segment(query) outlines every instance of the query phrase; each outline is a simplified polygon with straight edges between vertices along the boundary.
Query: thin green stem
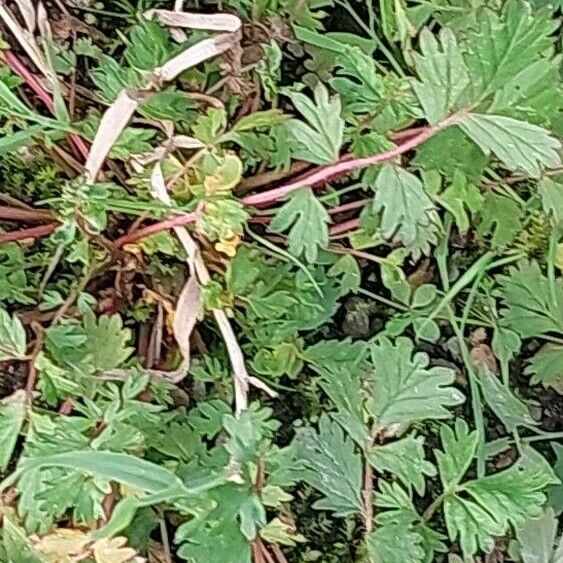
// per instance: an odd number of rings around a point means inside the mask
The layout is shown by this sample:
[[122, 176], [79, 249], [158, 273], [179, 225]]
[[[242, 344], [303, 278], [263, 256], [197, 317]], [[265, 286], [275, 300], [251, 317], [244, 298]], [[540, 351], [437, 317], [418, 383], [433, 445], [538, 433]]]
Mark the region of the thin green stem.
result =
[[558, 304], [556, 281], [555, 266], [557, 247], [559, 238], [555, 228], [552, 228], [550, 235], [547, 265], [547, 272], [550, 294], [553, 308], [557, 308]]

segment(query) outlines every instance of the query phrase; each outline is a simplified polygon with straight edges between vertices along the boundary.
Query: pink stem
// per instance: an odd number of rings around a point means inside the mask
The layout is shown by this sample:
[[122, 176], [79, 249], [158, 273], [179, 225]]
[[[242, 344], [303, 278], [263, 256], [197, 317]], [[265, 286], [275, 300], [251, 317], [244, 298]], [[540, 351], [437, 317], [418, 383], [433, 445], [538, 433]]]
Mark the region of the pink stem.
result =
[[355, 158], [345, 157], [337, 162], [317, 169], [310, 174], [306, 174], [283, 186], [257, 194], [244, 197], [241, 201], [247, 205], [258, 205], [277, 201], [285, 197], [292, 192], [306, 186], [311, 187], [325, 183], [334, 178], [345, 174], [353, 170], [360, 169], [387, 161], [395, 158], [415, 148], [446, 127], [459, 119], [459, 115], [455, 114], [439, 124], [425, 128], [419, 133], [402, 144], [388, 151], [367, 157]]
[[48, 224], [35, 227], [18, 230], [0, 234], [0, 244], [33, 238], [42, 238], [52, 233], [60, 224], [54, 222]]
[[336, 207], [330, 208], [327, 212], [332, 215], [335, 214], [352, 210], [363, 207], [363, 206], [371, 201], [370, 197], [346, 203]]
[[49, 94], [35, 77], [12, 51], [6, 49], [3, 53], [8, 66], [24, 80], [33, 91], [43, 102], [50, 112], [54, 113], [55, 108], [53, 100]]
[[197, 220], [200, 214], [194, 212], [181, 215], [153, 224], [123, 236], [115, 240], [114, 244], [119, 248], [127, 244], [130, 244], [148, 236], [177, 227], [186, 225]]
[[336, 235], [340, 234], [356, 229], [360, 224], [360, 218], [355, 218], [350, 220], [349, 220], [334, 226], [330, 229], [330, 235]]
[[[7, 49], [4, 53], [4, 57], [9, 67], [23, 79], [30, 88], [46, 106], [49, 111], [53, 114], [55, 113], [55, 105], [52, 96], [48, 93], [37, 79], [27, 68], [15, 54]], [[69, 139], [84, 159], [88, 158], [89, 150], [82, 138], [75, 134], [70, 134]]]

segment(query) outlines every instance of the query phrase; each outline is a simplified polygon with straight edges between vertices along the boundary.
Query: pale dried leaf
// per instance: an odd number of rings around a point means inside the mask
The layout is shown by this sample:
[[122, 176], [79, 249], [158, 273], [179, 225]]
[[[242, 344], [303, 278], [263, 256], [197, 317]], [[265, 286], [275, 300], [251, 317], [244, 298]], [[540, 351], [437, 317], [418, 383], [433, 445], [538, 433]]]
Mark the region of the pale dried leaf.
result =
[[50, 563], [71, 563], [76, 556], [86, 553], [87, 547], [91, 540], [85, 532], [76, 529], [58, 528], [49, 534], [35, 541], [32, 540], [34, 549], [46, 557]]
[[87, 161], [85, 165], [87, 183], [94, 183], [99, 172], [114, 143], [115, 143], [130, 120], [139, 104], [139, 100], [132, 97], [128, 91], [123, 90], [105, 113], [101, 121], [89, 153]]
[[184, 135], [177, 135], [172, 138], [172, 144], [174, 148], [197, 149], [205, 147], [205, 144], [195, 138]]
[[174, 316], [174, 320], [173, 329], [175, 338], [184, 359], [189, 362], [190, 356], [190, 338], [202, 306], [201, 299], [201, 289], [196, 277], [192, 274], [185, 284], [180, 294]]
[[126, 547], [127, 542], [127, 538], [123, 537], [116, 537], [114, 538], [105, 538], [97, 541], [94, 545], [93, 550], [96, 563], [128, 563], [134, 561], [136, 558], [136, 552], [133, 548]]
[[159, 81], [166, 82], [172, 80], [185, 70], [194, 66], [208, 59], [216, 56], [228, 50], [237, 42], [237, 34], [227, 33], [215, 37], [203, 40], [182, 52], [168, 61], [162, 66], [154, 69], [153, 74]]
[[154, 9], [147, 11], [144, 15], [149, 19], [155, 19], [160, 23], [167, 26], [183, 28], [196, 29], [215, 31], [224, 31], [235, 32], [239, 30], [241, 26], [241, 21], [237, 16], [230, 14], [208, 14], [192, 13], [186, 12]]
[[20, 25], [13, 15], [4, 4], [0, 1], [0, 18], [5, 24], [14, 36], [20, 45], [39, 70], [48, 80], [51, 86], [53, 82], [53, 77], [50, 71], [43, 54], [32, 35]]
[[36, 26], [36, 16], [33, 4], [30, 0], [15, 0], [15, 1], [24, 20], [28, 30], [30, 33], [34, 33]]
[[[235, 395], [235, 407], [237, 414], [247, 408], [248, 382], [249, 378], [243, 355], [231, 325], [224, 311], [214, 308], [213, 313], [226, 345], [232, 368], [234, 381]], [[188, 262], [192, 275], [196, 275], [200, 284], [204, 286], [211, 279], [206, 266], [200, 254], [198, 246], [185, 227], [175, 227], [174, 230], [185, 250], [188, 256]], [[167, 190], [160, 163], [157, 163], [154, 168], [151, 180], [151, 189], [154, 197], [164, 203], [170, 205], [171, 200]]]
[[38, 5], [37, 12], [36, 23], [38, 27], [42, 37], [50, 36], [50, 29], [47, 12], [43, 3], [41, 1]]

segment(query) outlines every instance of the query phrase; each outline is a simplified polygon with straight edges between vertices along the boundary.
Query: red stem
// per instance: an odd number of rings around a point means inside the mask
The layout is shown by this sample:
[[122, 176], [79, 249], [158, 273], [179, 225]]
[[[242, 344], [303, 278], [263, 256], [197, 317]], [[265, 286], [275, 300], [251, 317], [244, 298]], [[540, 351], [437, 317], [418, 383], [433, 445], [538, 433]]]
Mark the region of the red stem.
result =
[[436, 125], [425, 128], [419, 133], [402, 144], [388, 151], [367, 157], [351, 158], [347, 155], [335, 163], [321, 167], [309, 174], [304, 175], [286, 185], [260, 193], [244, 197], [241, 201], [247, 205], [259, 205], [274, 202], [282, 199], [292, 192], [303, 187], [311, 187], [325, 183], [334, 178], [345, 174], [353, 170], [357, 170], [393, 159], [415, 148], [446, 127], [460, 118], [456, 114]]
[[148, 226], [123, 236], [115, 240], [114, 243], [118, 248], [137, 241], [141, 239], [156, 233], [169, 230], [175, 227], [184, 226], [197, 220], [200, 215], [199, 213], [193, 212], [171, 218]]
[[41, 222], [52, 221], [53, 217], [51, 213], [45, 210], [36, 210], [17, 208], [9, 206], [0, 206], [0, 220], [16, 221]]
[[60, 224], [54, 222], [35, 227], [18, 230], [0, 234], [0, 244], [34, 238], [40, 238], [50, 235]]
[[24, 80], [34, 93], [40, 98], [51, 113], [54, 113], [55, 107], [53, 99], [36, 78], [26, 67], [14, 53], [8, 49], [3, 52], [7, 65]]
[[347, 203], [328, 209], [328, 213], [332, 215], [335, 214], [352, 210], [363, 207], [363, 206], [372, 200], [369, 198], [365, 198]]
[[330, 229], [330, 235], [335, 235], [344, 233], [348, 231], [356, 229], [360, 224], [360, 218], [355, 218], [350, 220], [349, 220], [334, 226]]
[[[46, 106], [49, 111], [53, 114], [55, 113], [55, 105], [52, 96], [48, 93], [37, 79], [27, 68], [17, 56], [11, 50], [5, 50], [3, 53], [6, 62], [11, 69], [23, 79], [30, 88]], [[89, 153], [89, 149], [82, 138], [75, 134], [70, 134], [68, 138], [85, 160]]]

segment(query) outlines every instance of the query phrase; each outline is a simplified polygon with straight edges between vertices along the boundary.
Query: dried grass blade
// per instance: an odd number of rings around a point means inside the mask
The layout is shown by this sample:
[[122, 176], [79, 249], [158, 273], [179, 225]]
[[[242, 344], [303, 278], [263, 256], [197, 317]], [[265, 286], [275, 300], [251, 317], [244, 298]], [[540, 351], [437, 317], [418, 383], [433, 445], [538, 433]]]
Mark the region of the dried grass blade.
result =
[[236, 43], [237, 39], [236, 34], [230, 33], [225, 33], [215, 37], [203, 40], [184, 51], [171, 59], [163, 65], [154, 69], [153, 74], [158, 81], [165, 82], [170, 81], [177, 77], [181, 72], [198, 64], [208, 59], [216, 56], [228, 50]]
[[101, 168], [114, 143], [115, 143], [130, 120], [139, 104], [140, 99], [132, 97], [128, 91], [123, 90], [103, 116], [96, 134], [85, 165], [87, 183], [94, 183]]
[[0, 18], [5, 24], [14, 36], [20, 45], [36, 66], [47, 79], [51, 86], [53, 82], [53, 77], [44, 58], [43, 54], [31, 34], [22, 27], [5, 5], [4, 1], [0, 0]]
[[179, 297], [174, 315], [173, 329], [175, 338], [181, 353], [189, 368], [190, 354], [190, 338], [197, 321], [198, 316], [201, 309], [201, 289], [196, 276], [190, 275], [181, 292]]
[[31, 0], [15, 0], [15, 2], [18, 7], [27, 27], [28, 31], [32, 34], [34, 33], [36, 26], [36, 14]]
[[161, 24], [173, 27], [196, 29], [215, 31], [222, 31], [235, 32], [239, 30], [242, 24], [240, 18], [231, 14], [204, 14], [165, 10], [154, 9], [149, 11], [144, 14], [148, 19], [155, 19]]

